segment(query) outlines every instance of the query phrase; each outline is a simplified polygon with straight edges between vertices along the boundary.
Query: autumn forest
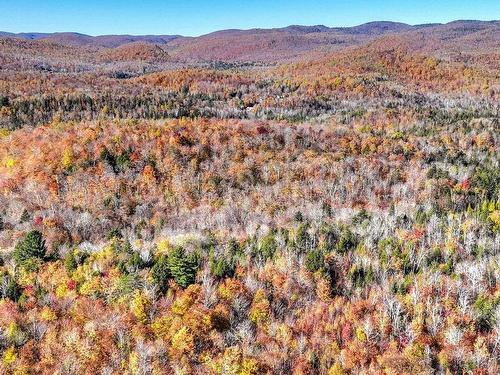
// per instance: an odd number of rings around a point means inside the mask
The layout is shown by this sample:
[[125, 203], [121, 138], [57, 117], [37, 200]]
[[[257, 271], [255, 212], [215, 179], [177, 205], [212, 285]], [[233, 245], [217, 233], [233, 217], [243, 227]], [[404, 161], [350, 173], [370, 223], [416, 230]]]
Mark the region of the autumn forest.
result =
[[350, 28], [292, 26], [279, 29], [230, 30], [193, 38], [175, 36], [139, 37], [111, 36], [93, 37], [69, 33], [38, 35], [0, 33], [0, 374], [199, 374], [242, 375], [273, 374], [500, 374], [500, 22], [458, 21], [416, 26], [386, 22], [375, 22]]

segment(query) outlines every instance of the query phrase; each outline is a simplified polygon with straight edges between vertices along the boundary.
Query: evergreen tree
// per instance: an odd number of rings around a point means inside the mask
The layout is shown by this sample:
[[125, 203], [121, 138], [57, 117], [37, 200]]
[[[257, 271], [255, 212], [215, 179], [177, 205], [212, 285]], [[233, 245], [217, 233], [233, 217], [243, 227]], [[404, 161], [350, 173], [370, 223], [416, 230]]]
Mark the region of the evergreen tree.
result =
[[228, 255], [223, 255], [216, 257], [212, 255], [210, 259], [210, 268], [212, 275], [220, 279], [228, 277], [233, 277], [235, 272], [235, 263], [232, 259], [228, 259]]
[[168, 257], [168, 264], [170, 272], [177, 284], [185, 288], [191, 284], [194, 283], [199, 264], [199, 257], [194, 253], [187, 255], [184, 249], [180, 247], [175, 247], [170, 253]]
[[167, 291], [168, 287], [168, 281], [171, 277], [168, 259], [167, 255], [161, 255], [155, 262], [151, 270], [152, 278], [154, 283], [157, 287], [159, 291], [163, 294]]
[[20, 296], [22, 291], [20, 287], [12, 276], [6, 273], [0, 277], [0, 298], [8, 298], [16, 302]]
[[305, 260], [305, 265], [307, 269], [311, 272], [316, 272], [324, 268], [324, 256], [321, 250], [313, 249], [307, 253]]
[[16, 245], [13, 253], [13, 257], [16, 263], [16, 264], [20, 265], [30, 260], [35, 259], [43, 260], [46, 255], [46, 249], [45, 242], [41, 233], [36, 230], [34, 230], [27, 233]]
[[256, 257], [259, 261], [264, 262], [268, 259], [273, 257], [277, 249], [277, 244], [274, 231], [270, 231], [268, 234], [261, 239], [253, 252], [254, 257]]
[[354, 249], [357, 245], [358, 241], [356, 237], [349, 229], [345, 227], [342, 231], [338, 242], [336, 245], [336, 250], [341, 254], [345, 254], [350, 251]]

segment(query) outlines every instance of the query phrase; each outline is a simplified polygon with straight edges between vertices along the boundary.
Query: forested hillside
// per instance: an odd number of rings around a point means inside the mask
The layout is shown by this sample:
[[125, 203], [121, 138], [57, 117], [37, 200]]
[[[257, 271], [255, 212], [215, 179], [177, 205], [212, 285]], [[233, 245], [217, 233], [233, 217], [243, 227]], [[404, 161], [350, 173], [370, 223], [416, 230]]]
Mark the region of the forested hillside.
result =
[[499, 22], [459, 21], [444, 25], [366, 24], [354, 28], [300, 27], [266, 30], [229, 30], [195, 38], [171, 36], [114, 36], [90, 37], [75, 33], [5, 35], [0, 41], [0, 370], [4, 374], [329, 374], [496, 374], [500, 372], [500, 107]]

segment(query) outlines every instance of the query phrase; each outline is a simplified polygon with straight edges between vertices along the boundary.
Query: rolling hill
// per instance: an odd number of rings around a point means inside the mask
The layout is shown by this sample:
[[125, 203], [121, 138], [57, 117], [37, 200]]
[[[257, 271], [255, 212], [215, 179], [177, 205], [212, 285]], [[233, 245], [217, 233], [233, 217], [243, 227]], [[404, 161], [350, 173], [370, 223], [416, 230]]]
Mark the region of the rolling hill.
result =
[[[464, 61], [468, 59], [481, 59], [481, 53], [498, 53], [500, 34], [500, 21], [456, 21], [445, 24], [408, 25], [394, 22], [372, 22], [353, 27], [331, 28], [323, 25], [309, 26], [294, 25], [275, 29], [224, 30], [196, 37], [184, 37], [176, 35], [148, 35], [144, 36], [116, 35], [91, 36], [77, 33], [24, 33], [16, 34], [1, 32], [0, 37], [16, 41], [25, 50], [32, 48], [43, 57], [50, 58], [50, 49], [58, 50], [64, 46], [70, 48], [83, 48], [76, 56], [87, 51], [102, 50], [96, 55], [117, 56], [123, 61], [123, 50], [119, 48], [130, 43], [135, 45], [129, 59], [140, 61], [145, 56], [145, 60], [150, 60], [148, 44], [157, 46], [168, 55], [171, 61], [195, 63], [204, 63], [212, 61], [276, 63], [297, 60], [311, 55], [328, 53], [368, 43], [384, 37], [395, 36], [399, 37], [399, 43], [414, 51], [429, 54], [435, 53], [442, 57], [453, 58]], [[8, 55], [11, 50], [2, 47], [0, 54]], [[40, 43], [47, 44], [43, 48]], [[117, 51], [111, 50], [119, 47]], [[137, 51], [142, 48], [144, 52]]]

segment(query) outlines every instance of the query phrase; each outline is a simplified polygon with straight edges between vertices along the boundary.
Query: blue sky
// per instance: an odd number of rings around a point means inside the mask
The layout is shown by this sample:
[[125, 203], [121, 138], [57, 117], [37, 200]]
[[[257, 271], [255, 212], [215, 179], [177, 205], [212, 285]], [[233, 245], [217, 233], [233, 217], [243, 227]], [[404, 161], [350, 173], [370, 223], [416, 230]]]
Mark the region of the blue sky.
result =
[[459, 19], [478, 19], [485, 20], [500, 19], [500, 0], [423, 0], [419, 1], [405, 0], [319, 0], [299, 1], [295, 0], [199, 1], [138, 0], [134, 1], [102, 0], [0, 0], [0, 31], [21, 32], [37, 31], [41, 32], [74, 31], [92, 35], [109, 34], [177, 34], [195, 36], [217, 30], [230, 28], [279, 27], [295, 24], [309, 25], [322, 24], [329, 26], [350, 26], [376, 20], [400, 21], [412, 24], [434, 22], [446, 22]]

